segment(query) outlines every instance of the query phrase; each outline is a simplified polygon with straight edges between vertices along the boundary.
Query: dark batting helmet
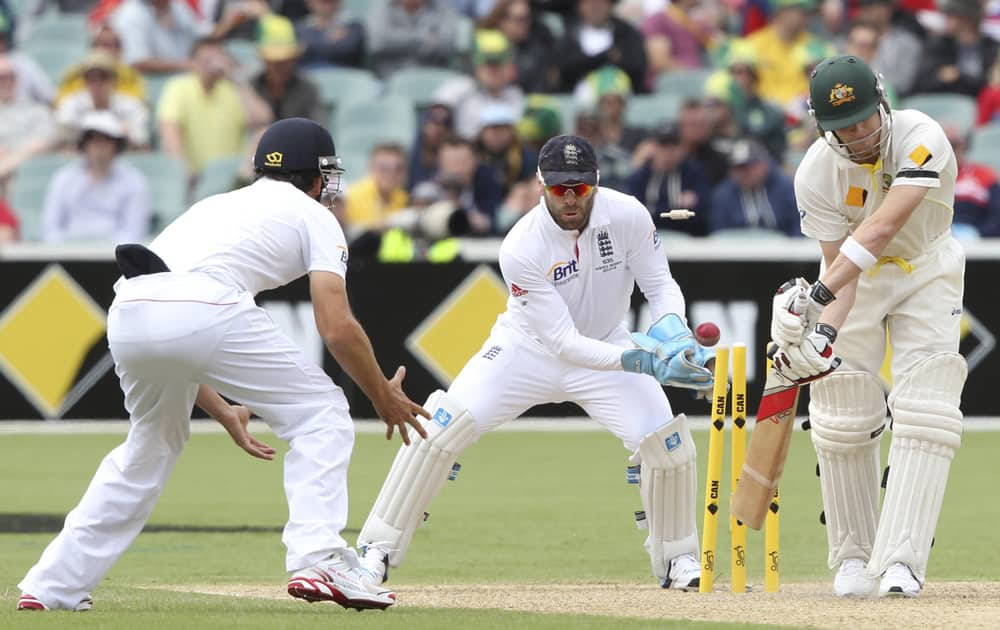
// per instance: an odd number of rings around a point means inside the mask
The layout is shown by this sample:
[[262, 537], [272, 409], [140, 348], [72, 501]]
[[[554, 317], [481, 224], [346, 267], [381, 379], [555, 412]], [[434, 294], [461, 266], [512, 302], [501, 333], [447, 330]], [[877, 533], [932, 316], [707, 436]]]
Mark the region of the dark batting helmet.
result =
[[341, 176], [344, 172], [340, 159], [336, 154], [334, 142], [329, 132], [322, 126], [314, 121], [304, 118], [288, 118], [274, 122], [262, 135], [253, 158], [254, 171], [262, 175], [273, 174], [281, 174], [285, 175], [317, 173], [322, 176], [324, 184], [324, 194], [332, 199], [340, 193]]

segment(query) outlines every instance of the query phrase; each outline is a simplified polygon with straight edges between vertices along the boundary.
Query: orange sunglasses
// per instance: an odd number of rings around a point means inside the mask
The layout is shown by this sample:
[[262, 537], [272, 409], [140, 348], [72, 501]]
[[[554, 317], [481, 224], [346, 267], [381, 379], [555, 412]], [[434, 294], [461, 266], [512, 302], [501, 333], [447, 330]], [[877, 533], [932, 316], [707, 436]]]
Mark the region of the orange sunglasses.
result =
[[593, 190], [595, 186], [584, 183], [578, 183], [571, 185], [559, 184], [546, 187], [549, 192], [558, 197], [562, 197], [569, 191], [573, 191], [576, 197], [587, 197]]

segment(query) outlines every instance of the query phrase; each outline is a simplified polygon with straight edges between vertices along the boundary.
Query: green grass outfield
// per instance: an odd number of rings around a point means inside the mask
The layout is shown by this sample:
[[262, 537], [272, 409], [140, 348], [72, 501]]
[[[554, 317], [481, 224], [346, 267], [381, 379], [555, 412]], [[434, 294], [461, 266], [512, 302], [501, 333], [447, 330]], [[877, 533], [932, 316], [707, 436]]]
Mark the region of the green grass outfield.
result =
[[[10, 514], [64, 515], [79, 498], [101, 458], [122, 439], [122, 435], [89, 434], [70, 435], [0, 434], [0, 502], [0, 628], [187, 628], [230, 627], [258, 628], [369, 627], [391, 628], [496, 627], [586, 628], [628, 624], [630, 628], [730, 627], [706, 623], [646, 621], [640, 619], [491, 610], [450, 610], [411, 606], [360, 614], [331, 605], [189, 593], [159, 588], [168, 585], [283, 584], [286, 578], [279, 530], [286, 516], [280, 462], [261, 462], [244, 455], [222, 434], [194, 434], [149, 523], [167, 531], [142, 534], [95, 592], [96, 610], [84, 615], [15, 613], [16, 585], [54, 533], [10, 533]], [[601, 432], [507, 432], [489, 435], [463, 455], [461, 474], [431, 506], [431, 520], [417, 533], [405, 565], [391, 575], [404, 603], [408, 586], [450, 584], [653, 584], [648, 560], [632, 515], [640, 506], [637, 488], [624, 482], [627, 453], [611, 435]], [[928, 573], [931, 581], [1000, 582], [996, 457], [1000, 450], [1000, 432], [968, 432], [955, 460]], [[797, 431], [782, 485], [781, 532], [782, 582], [828, 580], [824, 529], [817, 521], [821, 506], [813, 452], [807, 434]], [[349, 539], [352, 543], [380, 486], [396, 448], [377, 434], [360, 434], [351, 465]], [[763, 535], [751, 531], [748, 576], [753, 584], [762, 584]], [[728, 582], [728, 552], [719, 551], [717, 582]], [[703, 477], [708, 432], [695, 432]], [[246, 526], [258, 531], [191, 532], [176, 528], [238, 528]], [[729, 549], [726, 521], [720, 520], [718, 550]], [[724, 485], [728, 489], [728, 456]]]

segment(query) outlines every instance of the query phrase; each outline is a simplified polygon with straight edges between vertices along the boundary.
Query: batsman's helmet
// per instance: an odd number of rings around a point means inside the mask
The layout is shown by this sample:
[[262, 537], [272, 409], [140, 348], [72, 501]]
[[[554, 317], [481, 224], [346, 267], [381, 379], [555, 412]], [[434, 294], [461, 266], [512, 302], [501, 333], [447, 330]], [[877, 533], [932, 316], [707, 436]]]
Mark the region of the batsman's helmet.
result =
[[332, 198], [340, 193], [341, 176], [344, 172], [340, 159], [336, 154], [334, 142], [329, 132], [322, 126], [314, 121], [304, 118], [288, 118], [274, 122], [262, 135], [254, 155], [253, 162], [254, 170], [262, 175], [273, 174], [299, 174], [318, 173], [323, 177], [324, 193]]
[[875, 72], [861, 59], [852, 55], [837, 55], [821, 61], [812, 72], [809, 83], [809, 107], [819, 129], [833, 148], [850, 155], [850, 144], [841, 143], [836, 137], [836, 130], [854, 125], [867, 119], [878, 111], [882, 123], [877, 133], [881, 133], [880, 143], [883, 148], [888, 145], [891, 115], [881, 82]]

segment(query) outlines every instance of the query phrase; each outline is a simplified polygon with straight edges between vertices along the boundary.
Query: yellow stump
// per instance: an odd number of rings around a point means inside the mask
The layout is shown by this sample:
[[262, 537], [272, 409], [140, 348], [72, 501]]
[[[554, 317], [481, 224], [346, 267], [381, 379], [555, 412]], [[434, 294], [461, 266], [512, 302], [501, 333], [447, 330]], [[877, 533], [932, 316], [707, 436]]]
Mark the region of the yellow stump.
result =
[[[741, 470], [745, 459], [746, 445], [746, 344], [734, 344], [732, 351], [733, 374], [731, 395], [732, 407], [732, 443], [730, 503], [738, 483]], [[732, 592], [746, 593], [746, 526], [730, 514], [731, 552], [730, 556], [731, 562]]]
[[724, 433], [727, 395], [729, 352], [727, 347], [718, 347], [716, 353], [707, 474], [706, 479], [704, 520], [703, 525], [701, 574], [699, 592], [713, 592], [714, 580], [718, 517], [724, 443]]
[[775, 593], [779, 591], [779, 535], [780, 531], [779, 518], [779, 491], [777, 488], [765, 519], [765, 591], [769, 593]]

